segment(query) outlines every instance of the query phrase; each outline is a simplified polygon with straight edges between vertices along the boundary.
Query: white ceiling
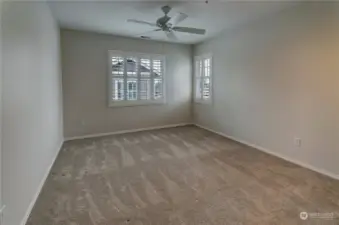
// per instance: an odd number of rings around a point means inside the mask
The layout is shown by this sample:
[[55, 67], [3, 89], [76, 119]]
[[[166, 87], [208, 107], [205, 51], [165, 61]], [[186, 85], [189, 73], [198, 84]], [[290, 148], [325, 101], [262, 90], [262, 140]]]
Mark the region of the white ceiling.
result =
[[[77, 1], [69, 2], [61, 0], [59, 1], [50, 1], [50, 6], [61, 27], [82, 30], [132, 37], [138, 37], [142, 34], [155, 28], [146, 25], [127, 23], [126, 19], [138, 19], [153, 22], [164, 14], [160, 9], [161, 6], [168, 5], [173, 8], [169, 15], [170, 16], [178, 12], [182, 12], [187, 14], [188, 18], [178, 25], [207, 29], [207, 33], [203, 36], [176, 32], [179, 43], [194, 44], [215, 36], [223, 30], [254, 19], [257, 19], [268, 14], [271, 14], [290, 6], [293, 3], [284, 1], [259, 2], [253, 1], [225, 1], [209, 0], [208, 5], [203, 1], [175, 1], [144, 1], [140, 0], [136, 1], [121, 1], [108, 0], [99, 2], [91, 1]], [[164, 33], [160, 31], [146, 34], [144, 34], [154, 40], [168, 41]]]

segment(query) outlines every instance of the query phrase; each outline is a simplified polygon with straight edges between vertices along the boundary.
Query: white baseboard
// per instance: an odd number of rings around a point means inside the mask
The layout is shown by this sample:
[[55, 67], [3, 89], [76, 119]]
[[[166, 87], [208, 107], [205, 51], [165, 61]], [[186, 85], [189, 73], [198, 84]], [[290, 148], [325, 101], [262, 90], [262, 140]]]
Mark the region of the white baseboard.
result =
[[21, 221], [20, 225], [25, 225], [37, 200], [47, 178], [54, 164], [61, 149], [64, 142], [62, 139], [56, 151], [51, 163], [47, 169], [37, 189], [37, 191], [34, 196], [28, 208], [24, 217]]
[[209, 131], [215, 133], [219, 135], [235, 141], [248, 146], [254, 148], [271, 155], [275, 156], [284, 160], [300, 166], [309, 169], [313, 171], [324, 175], [334, 179], [339, 180], [339, 175], [326, 170], [321, 168], [318, 168], [314, 166], [304, 162], [299, 161], [283, 155], [279, 153], [274, 152], [263, 147], [253, 144], [249, 143], [245, 141], [232, 136], [227, 135], [221, 132], [216, 131], [214, 130], [198, 124], [193, 124], [196, 125], [196, 126]]
[[65, 138], [65, 141], [75, 140], [89, 138], [106, 136], [118, 134], [132, 133], [135, 132], [143, 131], [160, 129], [167, 128], [177, 127], [189, 125], [191, 125], [194, 123], [181, 123], [177, 124], [172, 124], [168, 125], [151, 127], [135, 129], [118, 131], [112, 132], [102, 133], [85, 135]]

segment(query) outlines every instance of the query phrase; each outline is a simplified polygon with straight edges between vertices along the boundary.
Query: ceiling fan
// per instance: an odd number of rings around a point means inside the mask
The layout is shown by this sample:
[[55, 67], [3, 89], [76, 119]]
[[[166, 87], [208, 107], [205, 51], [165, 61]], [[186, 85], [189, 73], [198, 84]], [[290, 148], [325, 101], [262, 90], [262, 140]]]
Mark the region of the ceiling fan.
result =
[[169, 40], [177, 40], [177, 35], [176, 37], [175, 32], [181, 32], [194, 34], [203, 35], [206, 33], [206, 30], [197, 28], [185, 27], [175, 26], [184, 20], [188, 17], [186, 14], [182, 13], [178, 13], [172, 17], [169, 17], [168, 14], [171, 10], [172, 8], [169, 6], [163, 6], [161, 9], [165, 15], [156, 20], [156, 22], [154, 23], [144, 21], [135, 19], [128, 19], [127, 22], [142, 24], [147, 25], [154, 27], [158, 27], [157, 28], [151, 31], [147, 32], [164, 31]]

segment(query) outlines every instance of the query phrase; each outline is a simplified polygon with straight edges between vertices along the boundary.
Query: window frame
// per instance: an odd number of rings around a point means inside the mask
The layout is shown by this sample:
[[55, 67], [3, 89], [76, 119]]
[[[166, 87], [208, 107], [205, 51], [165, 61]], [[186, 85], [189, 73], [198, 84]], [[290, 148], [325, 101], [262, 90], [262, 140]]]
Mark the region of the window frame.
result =
[[[203, 104], [212, 104], [213, 100], [213, 58], [211, 53], [206, 53], [208, 54], [205, 54], [194, 56], [194, 82], [193, 80], [194, 87], [193, 89], [194, 91], [193, 95], [194, 99], [194, 103]], [[202, 66], [201, 71], [202, 69], [202, 75], [198, 74], [197, 62], [201, 60], [203, 65], [204, 63], [205, 58], [210, 60], [209, 65], [209, 75], [208, 77], [210, 81], [209, 86], [209, 98], [204, 100], [203, 95], [203, 89], [202, 87], [204, 78], [208, 78], [205, 75], [205, 71], [204, 66]], [[200, 90], [201, 90], [200, 94], [200, 98], [198, 98], [197, 82], [199, 79], [201, 80], [200, 85]]]
[[[108, 98], [108, 107], [118, 107], [141, 106], [147, 105], [166, 104], [166, 59], [165, 55], [149, 53], [131, 52], [127, 51], [115, 50], [108, 50], [108, 74], [107, 78], [108, 88], [107, 94]], [[124, 71], [121, 77], [124, 83], [124, 100], [118, 100], [120, 101], [113, 100], [113, 96], [114, 86], [112, 81], [114, 76], [113, 77], [112, 62], [112, 56], [120, 56], [124, 58]], [[140, 58], [150, 58], [150, 77], [145, 77], [141, 76], [140, 72], [137, 72], [137, 75], [134, 77], [128, 77], [126, 69], [126, 58], [136, 58], [140, 61]], [[155, 78], [153, 72], [153, 60], [155, 60], [159, 58], [162, 62], [161, 74], [162, 86], [162, 97], [158, 99], [154, 99], [154, 82]], [[127, 83], [128, 79], [132, 79], [135, 78], [137, 81], [137, 100], [127, 100]], [[151, 99], [144, 100], [140, 99], [139, 92], [140, 83], [143, 79], [147, 80], [148, 78], [150, 81], [150, 95]], [[138, 60], [138, 70], [140, 63]]]

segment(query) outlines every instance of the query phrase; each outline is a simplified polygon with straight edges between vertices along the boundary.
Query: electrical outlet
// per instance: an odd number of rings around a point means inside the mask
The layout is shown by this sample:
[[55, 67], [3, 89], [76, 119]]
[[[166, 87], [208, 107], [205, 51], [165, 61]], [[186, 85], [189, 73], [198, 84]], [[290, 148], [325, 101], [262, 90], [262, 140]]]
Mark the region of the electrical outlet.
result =
[[295, 137], [294, 140], [294, 145], [297, 147], [301, 147], [302, 143], [302, 142], [301, 138]]

